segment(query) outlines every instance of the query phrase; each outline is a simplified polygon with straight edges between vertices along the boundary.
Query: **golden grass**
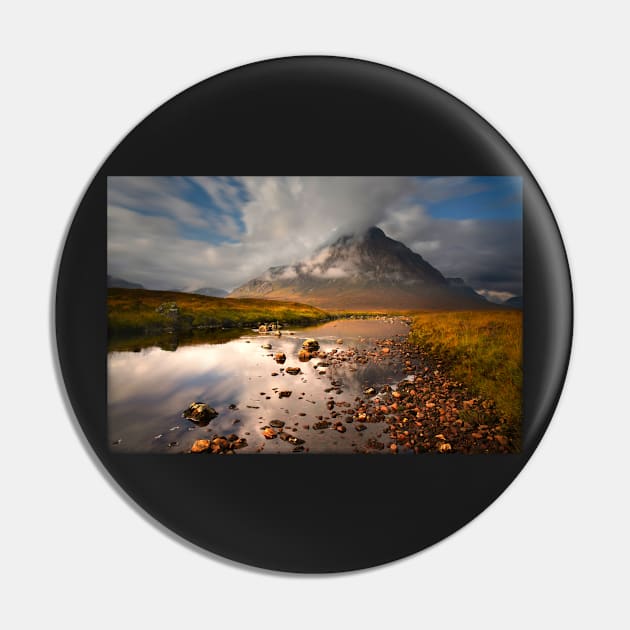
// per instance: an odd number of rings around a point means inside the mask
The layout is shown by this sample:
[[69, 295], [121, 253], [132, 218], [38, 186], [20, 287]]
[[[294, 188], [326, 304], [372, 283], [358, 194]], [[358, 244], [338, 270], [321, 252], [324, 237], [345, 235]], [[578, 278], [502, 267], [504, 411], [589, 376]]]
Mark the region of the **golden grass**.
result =
[[427, 312], [414, 315], [409, 340], [436, 355], [448, 365], [453, 378], [464, 383], [474, 395], [495, 401], [497, 411], [511, 428], [513, 434], [519, 434], [522, 415], [522, 312], [517, 310], [501, 311]]
[[[188, 330], [200, 327], [221, 328], [256, 326], [261, 322], [279, 321], [289, 324], [311, 324], [329, 318], [328, 312], [305, 304], [257, 299], [218, 298], [185, 293], [131, 289], [109, 288], [108, 293], [108, 327], [110, 334], [135, 332], [139, 333], [156, 332], [171, 328], [178, 330]], [[168, 308], [161, 312], [157, 310], [160, 306], [175, 303], [178, 310], [176, 316], [169, 315]]]

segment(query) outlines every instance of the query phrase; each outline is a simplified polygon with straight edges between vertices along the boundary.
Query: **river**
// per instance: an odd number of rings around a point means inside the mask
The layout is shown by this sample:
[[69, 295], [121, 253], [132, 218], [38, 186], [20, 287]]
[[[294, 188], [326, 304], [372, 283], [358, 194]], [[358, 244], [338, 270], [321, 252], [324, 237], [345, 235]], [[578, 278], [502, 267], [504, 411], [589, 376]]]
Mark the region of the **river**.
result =
[[[281, 336], [250, 331], [232, 331], [180, 340], [174, 335], [146, 342], [148, 346], [119, 343], [110, 344], [115, 349], [108, 352], [108, 425], [111, 448], [125, 453], [188, 453], [196, 440], [235, 434], [247, 440], [247, 446], [238, 450], [236, 454], [259, 453], [349, 453], [361, 451], [368, 440], [381, 438], [386, 425], [382, 422], [361, 424], [355, 416], [362, 399], [374, 398], [381, 386], [394, 385], [405, 377], [404, 365], [399, 356], [382, 352], [383, 340], [404, 338], [408, 332], [408, 325], [400, 318], [342, 319], [307, 328], [282, 330]], [[219, 413], [206, 427], [183, 418], [181, 413], [194, 401], [207, 403]], [[303, 451], [287, 440], [264, 438], [263, 429], [272, 420], [284, 422], [282, 431], [303, 440]], [[327, 356], [300, 363], [297, 354], [306, 338], [315, 338]], [[323, 420], [331, 422], [331, 428], [316, 431], [312, 425]], [[287, 358], [284, 364], [275, 363], [274, 354], [284, 352]], [[301, 368], [299, 375], [290, 375], [284, 370], [292, 366]], [[334, 423], [342, 423], [343, 429], [335, 430]], [[280, 392], [291, 392], [289, 397], [280, 397]], [[262, 347], [271, 343], [272, 349]]]

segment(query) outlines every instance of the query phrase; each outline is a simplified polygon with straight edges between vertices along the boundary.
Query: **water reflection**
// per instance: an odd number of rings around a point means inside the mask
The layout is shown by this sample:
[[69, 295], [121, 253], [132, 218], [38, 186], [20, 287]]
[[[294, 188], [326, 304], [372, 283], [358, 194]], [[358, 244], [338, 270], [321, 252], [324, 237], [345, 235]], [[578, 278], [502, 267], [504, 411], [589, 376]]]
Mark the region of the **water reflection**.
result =
[[[319, 361], [300, 362], [297, 355], [305, 338], [315, 337], [324, 351], [370, 348], [375, 340], [408, 333], [406, 325], [397, 320], [341, 320], [279, 336], [223, 330], [216, 336], [197, 334], [183, 338], [174, 336], [155, 338], [112, 340], [108, 357], [109, 380], [108, 395], [109, 434], [113, 449], [125, 452], [175, 453], [188, 451], [196, 439], [233, 433], [247, 439], [248, 447], [238, 452], [291, 453], [291, 445], [278, 439], [266, 441], [259, 429], [273, 420], [284, 421], [286, 430], [306, 440], [305, 447], [311, 452], [352, 452], [356, 445], [379, 434], [385, 426], [379, 424], [370, 425], [360, 436], [350, 424], [346, 433], [329, 430], [319, 432], [303, 428], [330, 414], [326, 404], [331, 397], [341, 418], [367, 386], [399, 381], [403, 375], [396, 360], [387, 358], [378, 363], [361, 364], [349, 361], [337, 367], [315, 368]], [[219, 415], [205, 427], [181, 417], [181, 412], [193, 401], [203, 401], [215, 408]], [[284, 366], [277, 364], [272, 356], [283, 351], [288, 358]], [[301, 373], [293, 377], [280, 369], [299, 365]], [[280, 391], [291, 391], [290, 397], [279, 397]], [[272, 349], [261, 348], [271, 343]]]
[[191, 331], [167, 333], [156, 335], [122, 335], [110, 336], [108, 343], [108, 351], [122, 351], [139, 352], [144, 348], [157, 347], [166, 351], [175, 351], [181, 345], [220, 344], [242, 337], [243, 331], [239, 329], [196, 329]]

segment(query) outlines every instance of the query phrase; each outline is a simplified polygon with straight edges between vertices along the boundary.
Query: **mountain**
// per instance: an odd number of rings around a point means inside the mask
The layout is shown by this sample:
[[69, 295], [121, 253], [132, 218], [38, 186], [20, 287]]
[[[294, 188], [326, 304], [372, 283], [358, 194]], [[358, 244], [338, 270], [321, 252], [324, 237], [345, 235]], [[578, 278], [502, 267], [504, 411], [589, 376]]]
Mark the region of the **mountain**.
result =
[[234, 290], [229, 296], [241, 298], [250, 297], [297, 301], [329, 309], [377, 310], [386, 309], [464, 309], [487, 308], [491, 305], [458, 278], [446, 278], [419, 255], [400, 242], [390, 238], [379, 228], [371, 227], [365, 233], [344, 236], [319, 248], [309, 257], [296, 264], [272, 267], [264, 273]]
[[216, 288], [212, 287], [203, 287], [191, 291], [191, 293], [213, 297], [226, 297], [229, 292], [223, 289]]
[[140, 289], [144, 289], [144, 286], [138, 283], [131, 282], [118, 277], [107, 275], [107, 288], [121, 288]]
[[523, 297], [521, 296], [515, 296], [513, 297], [508, 299], [503, 302], [504, 305], [509, 307], [512, 308], [522, 308], [523, 306]]

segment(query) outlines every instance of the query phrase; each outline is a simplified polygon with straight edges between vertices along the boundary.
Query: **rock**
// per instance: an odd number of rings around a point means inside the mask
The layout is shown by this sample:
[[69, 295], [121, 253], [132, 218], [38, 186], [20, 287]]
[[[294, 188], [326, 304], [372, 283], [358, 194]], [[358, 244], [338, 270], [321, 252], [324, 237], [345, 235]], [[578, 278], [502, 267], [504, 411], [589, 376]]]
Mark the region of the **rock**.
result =
[[314, 339], [310, 338], [304, 341], [302, 345], [303, 348], [309, 351], [318, 351], [320, 347], [318, 342]]
[[291, 396], [292, 392], [291, 390], [283, 390], [279, 392], [279, 398], [287, 398]]
[[235, 449], [238, 449], [246, 447], [248, 445], [246, 439], [244, 438], [239, 438], [233, 442], [231, 446]]
[[372, 387], [365, 389], [364, 392], [365, 395], [371, 396], [376, 394], [376, 390]]
[[305, 362], [309, 361], [312, 357], [312, 353], [305, 349], [301, 349], [298, 354], [298, 358], [301, 362]]
[[329, 410], [331, 410], [334, 408], [335, 404], [334, 400], [331, 400], [327, 401], [326, 405]]
[[330, 427], [331, 423], [327, 421], [323, 420], [317, 422], [312, 425], [313, 430], [317, 430], [326, 429]]
[[304, 444], [304, 440], [295, 436], [289, 436], [287, 439], [288, 442], [294, 445], [299, 445]]
[[273, 428], [269, 427], [268, 427], [263, 430], [263, 436], [267, 439], [273, 439], [277, 437], [277, 433], [276, 432]]
[[265, 344], [261, 345], [261, 348], [266, 350], [270, 350], [272, 349], [272, 345], [267, 343], [268, 344]]
[[285, 370], [285, 372], [292, 375], [296, 375], [300, 373], [301, 371], [302, 370], [298, 367], [287, 367]]
[[233, 433], [225, 437], [229, 442], [233, 442], [237, 440], [238, 438], [239, 437], [235, 434]]
[[284, 427], [285, 423], [285, 422], [278, 420], [273, 420], [269, 422], [270, 426], [276, 428], [280, 428]]
[[266, 325], [260, 325], [258, 329], [258, 332], [261, 333], [265, 333], [269, 330], [268, 329]]
[[373, 438], [370, 438], [367, 442], [367, 447], [370, 448], [377, 450], [383, 450], [384, 448], [384, 443], [381, 442]]
[[194, 442], [191, 448], [191, 453], [201, 453], [206, 451], [210, 448], [211, 444], [210, 440], [204, 439], [199, 439]]
[[345, 433], [346, 432], [346, 428], [345, 426], [340, 424], [341, 425], [336, 425], [335, 429], [339, 432], [341, 433]]
[[381, 350], [383, 354], [386, 354], [390, 353], [390, 348], [388, 347], [383, 347]]
[[356, 424], [355, 427], [356, 430], [360, 432], [365, 430], [367, 428], [365, 424]]
[[198, 423], [208, 423], [218, 415], [218, 412], [207, 404], [199, 402], [194, 402], [182, 413], [182, 417]]
[[494, 438], [501, 446], [506, 447], [507, 447], [509, 442], [507, 437], [506, 437], [502, 435], [495, 435]]
[[292, 451], [297, 453], [298, 452], [302, 452], [305, 450], [303, 446], [297, 446], [293, 448]]
[[441, 454], [442, 453], [448, 452], [452, 450], [451, 444], [446, 442], [444, 442], [438, 446], [438, 450]]
[[275, 354], [274, 359], [277, 363], [283, 364], [286, 360], [286, 356], [285, 353], [281, 352]]
[[389, 446], [390, 450], [395, 453], [397, 453], [398, 449], [398, 445], [395, 443], [391, 443]]
[[336, 343], [341, 345], [342, 344], [344, 343], [344, 340], [340, 338], [336, 340]]

